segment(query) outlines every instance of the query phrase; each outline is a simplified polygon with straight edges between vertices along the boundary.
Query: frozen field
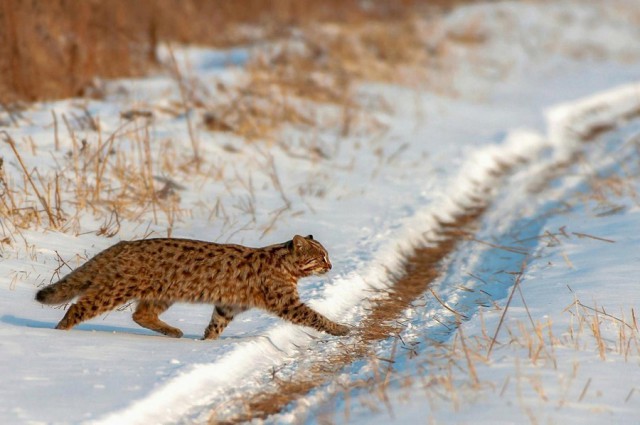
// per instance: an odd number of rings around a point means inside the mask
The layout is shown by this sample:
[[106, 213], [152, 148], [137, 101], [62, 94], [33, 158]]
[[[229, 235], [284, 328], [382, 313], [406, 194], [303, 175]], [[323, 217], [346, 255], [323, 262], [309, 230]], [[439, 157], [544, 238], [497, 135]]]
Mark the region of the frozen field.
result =
[[[502, 2], [460, 7], [439, 19], [428, 40], [449, 39], [446, 66], [433, 71], [428, 88], [361, 81], [354, 96], [361, 106], [346, 125], [343, 107], [321, 102], [290, 104], [316, 117], [318, 125], [287, 124], [269, 140], [246, 140], [234, 133], [203, 129], [203, 108], [181, 111], [185, 88], [166, 76], [109, 82], [104, 100], [69, 100], [33, 105], [17, 117], [0, 115], [3, 211], [15, 211], [0, 218], [0, 423], [79, 423], [122, 424], [230, 422], [251, 419], [275, 423], [333, 422], [344, 423], [637, 423], [640, 413], [640, 334], [638, 322], [640, 271], [640, 9], [635, 2], [616, 0], [607, 9], [596, 2]], [[162, 318], [185, 331], [182, 339], [165, 338], [134, 324], [130, 306], [85, 323], [66, 333], [53, 329], [65, 311], [40, 305], [33, 298], [37, 290], [119, 240], [171, 236], [261, 246], [312, 233], [329, 251], [334, 269], [327, 275], [300, 282], [300, 295], [315, 309], [356, 329], [371, 325], [371, 310], [402, 275], [412, 273], [406, 262], [422, 248], [441, 246], [449, 222], [460, 230], [425, 289], [388, 322], [388, 333], [366, 341], [358, 331], [341, 339], [291, 325], [258, 310], [241, 314], [216, 341], [199, 341], [210, 316], [212, 306], [174, 305]], [[261, 47], [223, 51], [189, 48], [175, 50], [178, 69], [220, 96], [247, 77], [245, 64]], [[275, 413], [264, 410], [264, 405], [280, 406]]]

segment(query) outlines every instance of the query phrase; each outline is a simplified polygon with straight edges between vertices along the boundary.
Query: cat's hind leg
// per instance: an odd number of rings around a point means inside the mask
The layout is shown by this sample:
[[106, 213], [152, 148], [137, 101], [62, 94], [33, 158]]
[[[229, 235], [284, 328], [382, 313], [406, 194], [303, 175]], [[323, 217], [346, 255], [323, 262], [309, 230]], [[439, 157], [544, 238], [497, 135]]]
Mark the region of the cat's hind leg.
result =
[[168, 309], [172, 304], [173, 302], [157, 300], [140, 300], [133, 315], [133, 320], [142, 327], [158, 332], [171, 337], [179, 338], [183, 336], [183, 332], [179, 329], [171, 326], [159, 319], [158, 316]]
[[204, 333], [203, 340], [216, 339], [223, 331], [238, 313], [239, 314], [248, 308], [238, 306], [216, 305], [212, 314], [211, 320]]
[[76, 303], [70, 306], [62, 320], [57, 324], [56, 329], [67, 330], [72, 328], [82, 322], [88, 320], [117, 307], [130, 299], [129, 297], [121, 296], [106, 296], [104, 291], [100, 291], [92, 288], [86, 292], [78, 299]]

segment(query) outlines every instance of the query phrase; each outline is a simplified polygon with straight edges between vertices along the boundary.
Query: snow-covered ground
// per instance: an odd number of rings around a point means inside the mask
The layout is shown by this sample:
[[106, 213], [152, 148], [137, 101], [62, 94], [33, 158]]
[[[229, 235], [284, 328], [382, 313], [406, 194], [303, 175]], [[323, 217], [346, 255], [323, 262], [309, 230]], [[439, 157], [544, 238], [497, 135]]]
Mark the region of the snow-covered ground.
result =
[[[271, 419], [274, 423], [306, 416], [311, 408], [341, 423], [414, 423], [419, 420], [440, 423], [636, 423], [640, 407], [638, 401], [640, 354], [638, 318], [638, 246], [640, 170], [637, 151], [640, 140], [640, 122], [632, 121], [582, 147], [579, 159], [559, 167], [555, 157], [522, 168], [508, 178], [509, 182], [500, 188], [472, 241], [465, 242], [451, 259], [445, 274], [432, 286], [446, 305], [468, 318], [451, 336], [460, 319], [427, 295], [406, 311], [404, 320], [410, 324], [397, 341], [392, 339], [380, 344], [373, 359], [349, 371], [304, 400], [296, 403], [291, 411]], [[598, 98], [562, 106], [552, 117], [604, 105], [609, 109], [624, 91], [637, 94], [639, 86], [613, 91]]]
[[[69, 219], [60, 231], [51, 228], [47, 221], [18, 230], [3, 216], [0, 253], [0, 423], [151, 423], [206, 422], [213, 409], [222, 418], [239, 408], [231, 401], [270, 389], [276, 369], [291, 377], [356, 338], [334, 338], [290, 325], [256, 310], [239, 316], [217, 341], [198, 341], [212, 311], [209, 306], [176, 305], [162, 319], [183, 329], [186, 337], [178, 340], [154, 335], [132, 323], [130, 307], [87, 322], [68, 333], [52, 330], [64, 311], [39, 305], [32, 299], [38, 286], [50, 282], [90, 256], [122, 239], [170, 235], [260, 246], [311, 233], [328, 248], [334, 267], [329, 275], [301, 282], [301, 297], [331, 318], [357, 326], [367, 314], [367, 299], [390, 284], [388, 272], [401, 270], [403, 256], [438, 231], [441, 222], [465, 211], [473, 194], [487, 205], [472, 240], [462, 241], [447, 260], [443, 271], [427, 293], [404, 312], [401, 350], [395, 337], [374, 343], [375, 358], [362, 358], [270, 419], [273, 423], [321, 420], [325, 415], [344, 423], [427, 422], [448, 423], [545, 422], [634, 423], [640, 415], [638, 288], [638, 154], [640, 125], [632, 119], [640, 110], [640, 11], [633, 1], [615, 1], [605, 8], [598, 2], [489, 3], [457, 8], [430, 29], [430, 42], [448, 51], [435, 77], [459, 94], [446, 96], [395, 85], [361, 84], [359, 99], [383, 99], [391, 108], [366, 107], [351, 133], [343, 136], [334, 107], [322, 106], [326, 121], [312, 130], [286, 126], [271, 145], [202, 129], [196, 116], [169, 112], [180, 99], [175, 79], [159, 77], [110, 83], [104, 101], [73, 100], [34, 105], [15, 122], [0, 115], [0, 128], [12, 137], [36, 185], [54, 203], [56, 173], [60, 175], [61, 206]], [[243, 78], [244, 49], [225, 53], [195, 49], [176, 56], [203, 84], [231, 83]], [[3, 142], [0, 148], [5, 176], [19, 203], [23, 186], [29, 194], [23, 205], [40, 205], [13, 151]], [[137, 209], [136, 198], [145, 195], [128, 185], [162, 191], [168, 178], [181, 186], [155, 209]], [[111, 197], [84, 196], [94, 190], [100, 175], [105, 192], [117, 193], [130, 205], [118, 220], [109, 215]], [[75, 143], [61, 117], [83, 116], [83, 108], [99, 120], [100, 132], [80, 119], [71, 119]], [[133, 109], [153, 110], [154, 121], [126, 121], [119, 113]], [[202, 158], [200, 169], [189, 160], [195, 140]], [[383, 386], [373, 378], [394, 365]], [[465, 316], [460, 332], [455, 325], [460, 319], [439, 302]], [[495, 174], [499, 164], [513, 165], [506, 175]], [[595, 130], [605, 130], [586, 144], [583, 136]]]

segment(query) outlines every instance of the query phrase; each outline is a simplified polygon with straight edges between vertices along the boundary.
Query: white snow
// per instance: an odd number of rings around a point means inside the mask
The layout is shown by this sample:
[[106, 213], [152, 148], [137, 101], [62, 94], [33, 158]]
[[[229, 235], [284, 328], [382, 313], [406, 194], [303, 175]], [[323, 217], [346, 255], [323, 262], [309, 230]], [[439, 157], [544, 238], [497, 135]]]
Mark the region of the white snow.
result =
[[[103, 205], [84, 213], [63, 232], [42, 226], [18, 232], [5, 222], [0, 237], [12, 240], [0, 246], [0, 423], [147, 423], [206, 422], [211, 408], [223, 409], [225, 401], [240, 393], [247, 397], [268, 386], [273, 368], [297, 369], [330, 353], [342, 340], [285, 323], [257, 310], [240, 315], [217, 341], [197, 341], [210, 317], [211, 306], [174, 305], [162, 318], [184, 330], [186, 337], [178, 340], [158, 336], [132, 323], [130, 310], [112, 312], [63, 333], [53, 329], [64, 311], [38, 305], [33, 299], [37, 286], [57, 279], [58, 255], [72, 267], [119, 240], [164, 235], [172, 223], [172, 236], [260, 246], [311, 233], [329, 249], [334, 267], [328, 277], [310, 279], [299, 284], [304, 300], [332, 319], [356, 326], [364, 316], [372, 288], [386, 288], [388, 272], [398, 270], [406, 253], [435, 233], [439, 219], [451, 218], [470, 205], [470, 195], [482, 195], [490, 204], [475, 239], [509, 246], [526, 239], [520, 247], [528, 253], [519, 292], [515, 292], [489, 361], [473, 358], [481, 388], [473, 388], [465, 358], [449, 375], [455, 387], [439, 400], [425, 392], [417, 378], [405, 385], [394, 381], [387, 391], [392, 411], [369, 408], [368, 395], [355, 392], [345, 418], [345, 399], [338, 386], [371, 375], [371, 364], [363, 360], [270, 419], [273, 423], [320, 419], [321, 407], [335, 402], [334, 420], [350, 423], [426, 422], [464, 423], [533, 422], [632, 423], [640, 414], [640, 353], [637, 339], [628, 338], [629, 348], [615, 349], [625, 325], [605, 315], [599, 315], [606, 348], [604, 361], [589, 325], [595, 312], [578, 306], [565, 311], [575, 300], [631, 323], [631, 310], [638, 314], [638, 224], [637, 177], [616, 196], [615, 213], [602, 215], [596, 200], [584, 200], [594, 176], [625, 172], [632, 176], [640, 126], [627, 120], [640, 110], [638, 8], [633, 2], [615, 1], [615, 7], [603, 7], [597, 2], [491, 2], [456, 9], [433, 30], [443, 38], [471, 27], [482, 46], [450, 44], [450, 80], [459, 94], [454, 98], [392, 85], [362, 84], [361, 96], [381, 96], [392, 105], [392, 113], [371, 112], [388, 127], [381, 136], [369, 137], [364, 127], [343, 138], [336, 127], [317, 129], [315, 142], [329, 157], [312, 161], [291, 156], [292, 149], [305, 151], [306, 135], [289, 127], [272, 146], [197, 129], [198, 141], [208, 175], [179, 170], [192, 151], [185, 115], [163, 112], [179, 96], [175, 81], [161, 77], [110, 83], [106, 100], [87, 102], [87, 110], [100, 119], [103, 139], [124, 124], [118, 113], [136, 107], [156, 113], [150, 128], [155, 174], [176, 179], [182, 213], [173, 221], [166, 212], [121, 218], [121, 229], [113, 239], [95, 234], [108, 218]], [[432, 287], [444, 302], [471, 318], [461, 326], [469, 345], [496, 330], [514, 282], [524, 256], [466, 240], [448, 260], [445, 272]], [[66, 154], [74, 145], [62, 124], [59, 133], [60, 151], [55, 151], [51, 112], [80, 115], [79, 100], [34, 104], [19, 127], [0, 119], [18, 146], [27, 167], [47, 176], [74, 170]], [[421, 343], [418, 358], [397, 357], [396, 376], [416, 376], [417, 365], [438, 356], [439, 344], [458, 344], [460, 332], [441, 326], [456, 319], [427, 293], [423, 304], [409, 308], [403, 340]], [[182, 67], [205, 84], [242, 80], [248, 49], [220, 52], [192, 48], [174, 51]], [[114, 141], [114, 149], [125, 153], [131, 167], [144, 161], [134, 132], [140, 121], [124, 125], [129, 134]], [[529, 312], [536, 323], [549, 323], [540, 362], [533, 364], [528, 346]], [[14, 187], [26, 184], [13, 152], [4, 144], [0, 148], [4, 170]], [[612, 129], [589, 144], [581, 143], [579, 136], [604, 126]], [[503, 178], [492, 174], [498, 162], [514, 164], [514, 172]], [[388, 358], [394, 342], [389, 338], [374, 348], [381, 358]], [[438, 376], [448, 366], [433, 359], [425, 376]], [[98, 133], [81, 127], [77, 134], [96, 147]], [[556, 168], [577, 152], [583, 157], [555, 176]], [[63, 191], [64, 207], [73, 212], [73, 190]], [[114, 189], [120, 184], [114, 169], [108, 169], [105, 177]], [[160, 152], [169, 152], [176, 164], [161, 164]], [[552, 185], [535, 193], [534, 186], [551, 178]], [[552, 213], [571, 203], [568, 213]]]
[[[418, 357], [394, 356], [394, 346], [387, 341], [375, 351], [379, 359], [394, 358], [396, 373], [391, 375], [391, 384], [384, 392], [389, 407], [371, 408], [386, 401], [373, 390], [352, 391], [348, 408], [341, 389], [372, 376], [371, 363], [338, 378], [339, 386], [329, 384], [272, 421], [295, 420], [321, 408], [338, 393], [338, 405], [332, 418], [350, 423], [407, 423], [425, 419], [439, 423], [505, 423], [570, 421], [584, 423], [634, 423], [639, 409], [632, 399], [638, 387], [637, 371], [640, 361], [637, 318], [638, 280], [638, 197], [611, 193], [609, 200], [601, 200], [589, 190], [589, 181], [599, 176], [636, 176], [626, 183], [629, 195], [637, 193], [637, 147], [640, 125], [633, 121], [597, 140], [598, 146], [588, 148], [584, 161], [570, 166], [563, 177], [545, 191], [536, 191], [541, 175], [547, 174], [566, 159], [566, 145], [581, 147], [570, 139], [548, 159], [530, 164], [509, 178], [486, 215], [475, 241], [465, 243], [451, 261], [448, 272], [437, 282], [434, 289], [445, 303], [471, 319], [463, 324], [464, 336], [473, 353], [474, 373], [478, 376], [479, 388], [470, 384], [472, 373], [461, 354], [443, 356], [439, 346], [429, 347], [430, 342], [450, 340], [452, 332], [446, 328], [459, 319], [430, 298], [405, 313], [411, 323], [402, 334], [403, 345], [426, 344]], [[549, 113], [549, 128], [602, 125], [599, 117], [587, 120], [588, 111], [600, 100], [599, 107], [616, 110], [638, 86], [626, 86], [559, 107], [570, 114]], [[455, 361], [457, 368], [447, 373], [456, 387], [431, 391], [424, 383], [442, 377], [443, 372]], [[505, 315], [505, 324], [498, 325], [514, 281], [512, 274], [522, 267], [523, 277]], [[593, 327], [596, 322], [602, 337], [602, 352]], [[490, 356], [488, 345], [495, 334], [498, 342]], [[419, 367], [423, 367], [421, 380], [414, 375]], [[567, 120], [560, 126], [553, 118]], [[492, 241], [491, 247], [476, 241]]]

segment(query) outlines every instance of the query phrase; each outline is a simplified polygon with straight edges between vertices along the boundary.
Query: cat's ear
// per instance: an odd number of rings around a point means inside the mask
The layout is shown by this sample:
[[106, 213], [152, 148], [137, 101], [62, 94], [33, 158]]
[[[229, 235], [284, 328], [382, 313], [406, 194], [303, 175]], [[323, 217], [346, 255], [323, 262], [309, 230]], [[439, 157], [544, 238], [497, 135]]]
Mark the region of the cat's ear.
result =
[[305, 238], [309, 240], [314, 240], [313, 235], [309, 235]]
[[298, 252], [304, 248], [307, 244], [305, 238], [299, 235], [295, 235], [292, 240], [294, 252]]

